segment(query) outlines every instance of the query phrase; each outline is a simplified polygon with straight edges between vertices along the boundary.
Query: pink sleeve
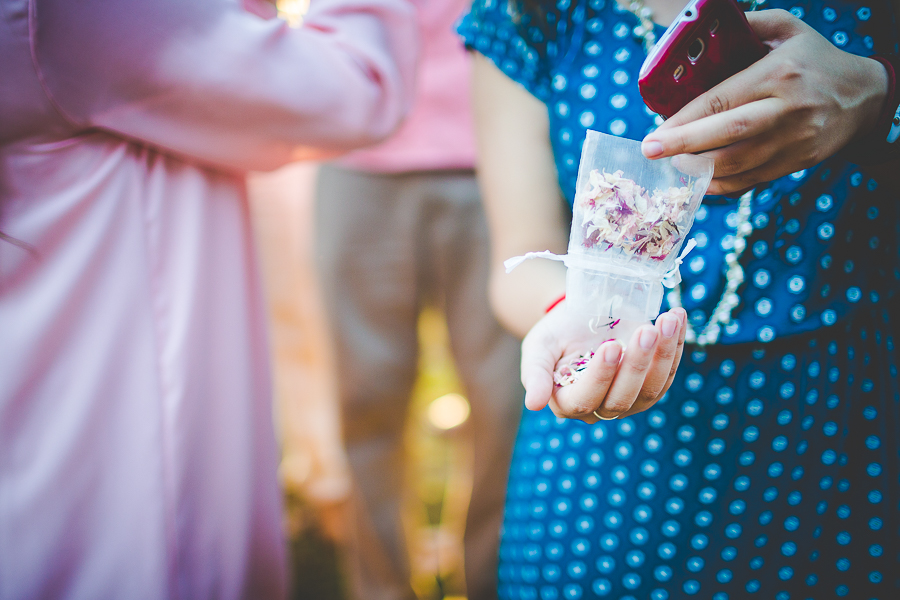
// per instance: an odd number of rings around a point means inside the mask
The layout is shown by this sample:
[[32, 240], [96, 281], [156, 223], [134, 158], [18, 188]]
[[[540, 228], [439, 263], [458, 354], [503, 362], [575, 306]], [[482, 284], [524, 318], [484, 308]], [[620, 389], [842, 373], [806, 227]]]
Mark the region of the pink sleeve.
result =
[[317, 158], [375, 142], [391, 134], [408, 110], [412, 95], [417, 45], [414, 6], [407, 0], [314, 0], [301, 28], [290, 28], [280, 20], [264, 20], [244, 10], [238, 0], [46, 0], [32, 4], [31, 33], [35, 62], [48, 94], [66, 118], [81, 128], [102, 128], [214, 166], [242, 170], [268, 170], [300, 158]]

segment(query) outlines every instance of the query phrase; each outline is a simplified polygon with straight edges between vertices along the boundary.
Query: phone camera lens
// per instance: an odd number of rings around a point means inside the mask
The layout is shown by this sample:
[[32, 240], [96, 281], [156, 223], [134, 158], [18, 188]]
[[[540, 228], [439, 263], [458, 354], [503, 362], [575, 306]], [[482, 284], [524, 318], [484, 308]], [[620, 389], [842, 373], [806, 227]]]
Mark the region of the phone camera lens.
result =
[[702, 54], [705, 49], [705, 44], [702, 39], [698, 38], [693, 41], [688, 48], [687, 53], [687, 57], [692, 63], [697, 61]]
[[719, 20], [717, 19], [710, 24], [709, 31], [711, 35], [714, 35], [717, 31], [720, 25]]

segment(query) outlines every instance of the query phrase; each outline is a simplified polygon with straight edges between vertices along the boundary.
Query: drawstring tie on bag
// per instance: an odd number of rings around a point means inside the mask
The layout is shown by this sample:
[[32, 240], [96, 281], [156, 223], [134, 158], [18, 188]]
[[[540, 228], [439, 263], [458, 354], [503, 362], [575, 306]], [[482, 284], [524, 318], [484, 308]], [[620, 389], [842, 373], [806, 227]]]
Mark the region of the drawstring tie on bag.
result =
[[680, 265], [683, 264], [684, 259], [689, 252], [697, 245], [693, 237], [687, 241], [679, 256], [676, 259], [672, 268], [663, 275], [662, 280], [662, 284], [667, 288], [673, 288], [682, 282], [682, 278], [680, 272]]
[[[685, 258], [697, 245], [695, 240], [692, 238], [687, 241], [679, 256], [675, 260], [673, 267], [662, 275], [660, 282], [667, 288], [673, 288], [678, 285], [681, 281], [680, 267], [683, 263]], [[569, 255], [565, 254], [560, 255], [546, 250], [547, 251], [529, 252], [523, 255], [510, 258], [504, 261], [504, 265], [506, 273], [510, 272], [527, 260], [541, 258], [563, 262], [566, 262]]]

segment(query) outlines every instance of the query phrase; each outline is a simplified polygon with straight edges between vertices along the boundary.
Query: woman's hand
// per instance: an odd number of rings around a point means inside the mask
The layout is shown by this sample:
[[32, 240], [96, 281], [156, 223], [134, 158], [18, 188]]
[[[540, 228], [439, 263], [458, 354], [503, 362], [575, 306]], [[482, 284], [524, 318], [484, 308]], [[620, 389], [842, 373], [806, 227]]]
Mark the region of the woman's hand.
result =
[[525, 404], [530, 410], [540, 410], [549, 404], [555, 415], [593, 423], [598, 420], [593, 411], [607, 419], [627, 416], [646, 410], [658, 401], [669, 388], [682, 356], [686, 329], [686, 312], [680, 308], [671, 310], [658, 318], [655, 325], [639, 325], [630, 337], [624, 357], [618, 340], [606, 341], [597, 349], [593, 358], [575, 383], [560, 388], [554, 384], [553, 374], [560, 360], [585, 349], [584, 326], [580, 324], [576, 326], [566, 312], [563, 305], [555, 308], [535, 325], [524, 339], [522, 346], [522, 382], [526, 389]]
[[767, 56], [694, 100], [643, 140], [642, 151], [649, 158], [660, 158], [683, 153], [701, 153], [715, 160], [715, 175], [707, 193], [733, 195], [756, 185], [814, 165], [837, 152], [858, 135], [864, 134], [874, 126], [888, 91], [887, 71], [879, 62], [842, 51], [801, 20], [781, 9], [746, 14], [751, 26], [771, 51]]

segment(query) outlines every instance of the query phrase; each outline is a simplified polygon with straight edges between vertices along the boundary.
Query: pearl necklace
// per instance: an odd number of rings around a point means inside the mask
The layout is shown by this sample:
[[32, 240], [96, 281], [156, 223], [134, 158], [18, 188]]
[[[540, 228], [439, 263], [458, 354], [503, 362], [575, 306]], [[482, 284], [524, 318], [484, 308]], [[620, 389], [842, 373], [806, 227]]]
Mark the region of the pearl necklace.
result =
[[[753, 229], [750, 219], [752, 199], [752, 189], [740, 198], [737, 214], [738, 219], [732, 251], [725, 255], [726, 269], [726, 284], [722, 295], [709, 319], [698, 335], [692, 326], [689, 319], [686, 324], [685, 342], [701, 346], [712, 345], [718, 341], [722, 326], [728, 325], [731, 321], [731, 313], [740, 302], [737, 292], [744, 279], [744, 272], [738, 260], [746, 248], [746, 238], [752, 233]], [[640, 22], [633, 30], [634, 35], [642, 40], [645, 52], [649, 53], [656, 43], [651, 9], [645, 6], [643, 0], [630, 0], [627, 8]], [[674, 287], [666, 296], [670, 307], [682, 307], [681, 284]], [[753, 11], [767, 0], [752, 0], [749, 10]], [[660, 117], [656, 116], [657, 124], [660, 124]]]
[[633, 28], [633, 32], [636, 37], [642, 39], [644, 48], [646, 53], [650, 53], [656, 42], [656, 36], [654, 30], [654, 24], [652, 20], [652, 10], [644, 5], [643, 0], [631, 0], [628, 6], [628, 10], [635, 15], [639, 22], [639, 24]]
[[[702, 346], [711, 345], [716, 343], [721, 332], [721, 327], [731, 322], [731, 313], [740, 301], [737, 291], [744, 280], [744, 272], [738, 260], [746, 248], [746, 238], [754, 231], [750, 220], [752, 197], [753, 192], [749, 191], [740, 198], [739, 205], [736, 213], [738, 218], [732, 251], [725, 255], [725, 260], [727, 268], [725, 289], [711, 316], [698, 335], [688, 319], [686, 329], [685, 342]], [[667, 293], [667, 299], [671, 307], [682, 307], [680, 284]]]

